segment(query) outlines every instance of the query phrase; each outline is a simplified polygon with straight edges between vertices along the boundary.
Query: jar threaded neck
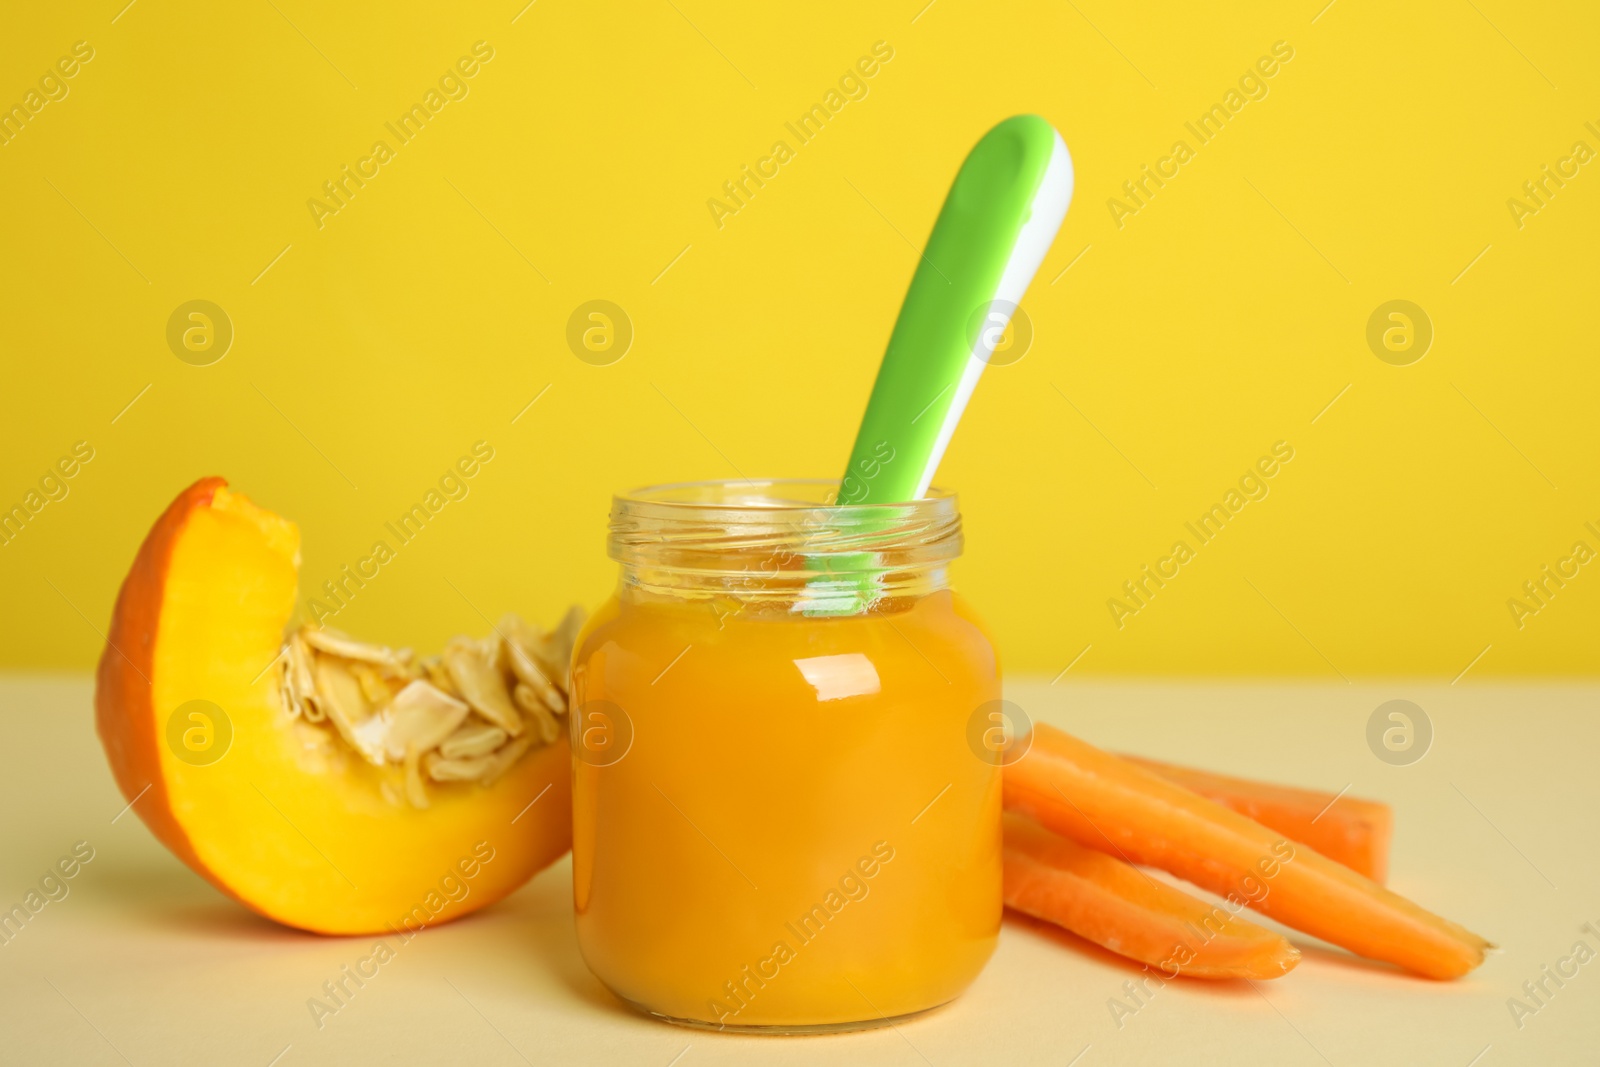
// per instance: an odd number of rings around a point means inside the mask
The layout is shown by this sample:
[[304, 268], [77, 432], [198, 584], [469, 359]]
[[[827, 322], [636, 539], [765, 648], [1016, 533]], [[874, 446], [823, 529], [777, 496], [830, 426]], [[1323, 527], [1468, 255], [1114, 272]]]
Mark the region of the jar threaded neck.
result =
[[948, 587], [947, 564], [959, 556], [962, 546], [961, 518], [954, 496], [935, 490], [922, 499], [899, 504], [835, 505], [837, 481], [706, 481], [649, 487], [614, 498], [608, 538], [609, 555], [623, 566], [623, 586], [649, 594], [689, 598], [724, 597], [772, 605], [838, 609], [818, 612], [848, 614], [850, 605], [921, 595]]

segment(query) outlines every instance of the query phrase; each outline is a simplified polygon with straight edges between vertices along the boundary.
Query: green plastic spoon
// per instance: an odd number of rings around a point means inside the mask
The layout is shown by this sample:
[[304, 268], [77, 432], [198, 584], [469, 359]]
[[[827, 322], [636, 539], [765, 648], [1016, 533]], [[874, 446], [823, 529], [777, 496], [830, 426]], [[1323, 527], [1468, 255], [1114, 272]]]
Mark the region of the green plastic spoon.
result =
[[840, 488], [838, 504], [902, 503], [925, 495], [961, 415], [994, 349], [1046, 254], [1068, 209], [1073, 189], [1073, 165], [1065, 143], [1050, 124], [1036, 115], [1017, 115], [989, 130], [967, 156], [942, 208], [897, 319]]
[[[969, 153], [951, 188], [913, 278], [892, 334], [836, 500], [840, 504], [885, 504], [884, 526], [894, 523], [888, 506], [924, 497], [975, 386], [1064, 219], [1074, 189], [1072, 160], [1060, 135], [1040, 116], [1012, 116], [989, 131]], [[808, 555], [814, 573], [794, 609], [805, 615], [849, 615], [865, 610], [878, 598], [886, 568], [874, 552]]]

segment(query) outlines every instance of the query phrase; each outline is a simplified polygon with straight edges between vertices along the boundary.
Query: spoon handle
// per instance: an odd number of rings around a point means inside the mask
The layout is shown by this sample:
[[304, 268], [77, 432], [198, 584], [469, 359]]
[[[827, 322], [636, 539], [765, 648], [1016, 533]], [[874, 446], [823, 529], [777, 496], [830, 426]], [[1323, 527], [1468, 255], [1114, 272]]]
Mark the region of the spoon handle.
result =
[[952, 186], [916, 270], [895, 325], [842, 482], [839, 504], [892, 503], [921, 498], [926, 492], [976, 383], [1059, 229], [1071, 199], [1074, 178], [1071, 157], [1060, 135], [1042, 117], [1020, 114], [992, 128], [969, 153]]

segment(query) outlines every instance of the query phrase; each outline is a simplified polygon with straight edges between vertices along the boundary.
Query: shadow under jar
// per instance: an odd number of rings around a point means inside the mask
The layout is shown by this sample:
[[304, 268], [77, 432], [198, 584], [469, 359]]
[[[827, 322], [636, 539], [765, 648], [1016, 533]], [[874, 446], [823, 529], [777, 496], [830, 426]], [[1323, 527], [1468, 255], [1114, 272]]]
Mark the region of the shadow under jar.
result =
[[648, 488], [614, 500], [608, 550], [622, 568], [616, 595], [590, 620], [575, 650], [573, 668], [573, 861], [577, 932], [588, 967], [621, 999], [649, 1015], [692, 1026], [777, 1033], [824, 1032], [882, 1025], [950, 1002], [968, 986], [994, 950], [1001, 919], [1000, 767], [993, 753], [968, 740], [1000, 693], [996, 656], [984, 628], [948, 584], [947, 565], [961, 553], [961, 523], [954, 497], [939, 493], [902, 505], [830, 506], [837, 482], [703, 482]]

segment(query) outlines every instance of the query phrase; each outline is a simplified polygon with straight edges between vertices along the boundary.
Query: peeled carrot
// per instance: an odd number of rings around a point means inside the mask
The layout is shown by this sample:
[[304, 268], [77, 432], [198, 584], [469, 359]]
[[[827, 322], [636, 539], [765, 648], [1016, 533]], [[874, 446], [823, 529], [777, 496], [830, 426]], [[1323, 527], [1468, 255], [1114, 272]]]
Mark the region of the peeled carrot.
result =
[[1064, 928], [1111, 951], [1157, 968], [1161, 977], [1236, 978], [1272, 979], [1283, 976], [1299, 962], [1301, 953], [1279, 935], [1234, 915], [1239, 905], [1214, 906], [1155, 879], [1120, 859], [1079, 845], [1012, 811], [1004, 815], [1004, 898], [1007, 906]]
[[1245, 898], [1251, 907], [1284, 923], [1369, 958], [1386, 961], [1432, 978], [1455, 978], [1479, 966], [1488, 943], [1477, 935], [1426, 910], [1344, 866], [1244, 816], [1049, 726], [1035, 725], [1028, 755], [1004, 768], [1004, 805], [1085, 846], [1116, 854], [1131, 863], [1164, 869], [1221, 896]]
[[1382, 802], [1232, 777], [1130, 755], [1121, 757], [1307, 846], [1381, 884], [1386, 881], [1389, 844], [1392, 836], [1393, 818], [1391, 809]]

